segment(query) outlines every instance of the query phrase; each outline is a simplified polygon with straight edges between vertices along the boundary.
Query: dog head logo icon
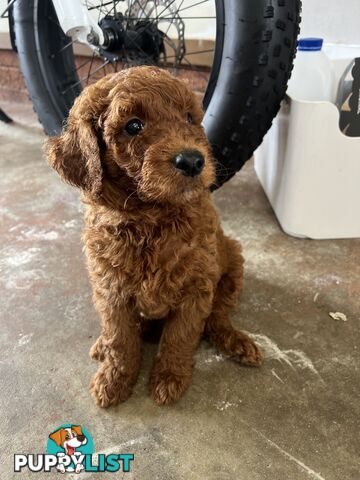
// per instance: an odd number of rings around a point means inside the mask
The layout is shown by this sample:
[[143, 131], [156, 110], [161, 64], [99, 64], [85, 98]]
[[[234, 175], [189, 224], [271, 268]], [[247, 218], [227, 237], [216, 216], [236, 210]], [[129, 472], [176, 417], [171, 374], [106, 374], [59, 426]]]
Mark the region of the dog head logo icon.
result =
[[73, 455], [78, 447], [86, 444], [87, 440], [86, 436], [82, 432], [81, 426], [71, 425], [71, 427], [65, 428], [61, 428], [50, 434], [49, 438], [53, 440], [56, 444], [64, 449], [66, 455]]
[[[62, 473], [74, 471], [78, 474], [83, 468], [82, 463], [78, 462], [86, 453], [93, 453], [93, 447], [91, 452], [88, 452], [88, 448], [92, 442], [87, 432], [79, 425], [67, 424], [60, 427], [49, 435], [48, 446], [50, 446], [51, 453], [56, 453], [60, 459], [62, 457], [64, 463], [60, 463], [57, 468]], [[66, 459], [70, 459], [67, 463]]]

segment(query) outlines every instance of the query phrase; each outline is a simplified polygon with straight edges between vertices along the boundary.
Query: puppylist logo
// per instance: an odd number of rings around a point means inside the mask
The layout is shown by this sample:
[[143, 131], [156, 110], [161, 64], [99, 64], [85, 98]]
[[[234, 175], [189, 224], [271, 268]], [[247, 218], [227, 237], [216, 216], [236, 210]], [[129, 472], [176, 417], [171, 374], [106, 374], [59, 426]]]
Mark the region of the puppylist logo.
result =
[[47, 453], [43, 454], [14, 454], [14, 471], [17, 473], [27, 470], [34, 472], [49, 472], [56, 468], [60, 473], [71, 472], [76, 473], [85, 472], [130, 472], [131, 463], [134, 459], [134, 454], [111, 453], [107, 455], [103, 454], [94, 454], [94, 444], [92, 438], [85, 428], [78, 425], [68, 424], [63, 424], [50, 434], [47, 441]]

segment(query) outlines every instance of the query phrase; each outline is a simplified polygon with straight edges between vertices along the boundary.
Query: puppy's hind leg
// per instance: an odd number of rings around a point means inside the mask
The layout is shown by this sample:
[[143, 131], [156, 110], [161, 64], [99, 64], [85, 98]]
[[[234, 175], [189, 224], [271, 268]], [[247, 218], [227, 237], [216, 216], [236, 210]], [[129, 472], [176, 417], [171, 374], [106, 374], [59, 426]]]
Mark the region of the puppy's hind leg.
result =
[[221, 352], [242, 364], [253, 366], [260, 366], [263, 360], [263, 354], [257, 345], [244, 333], [234, 328], [230, 320], [230, 315], [234, 309], [238, 301], [242, 287], [243, 281], [243, 260], [240, 249], [239, 244], [235, 241], [227, 237], [223, 237], [224, 244], [225, 270], [218, 284], [214, 299], [212, 312], [206, 321], [205, 332], [209, 339]]

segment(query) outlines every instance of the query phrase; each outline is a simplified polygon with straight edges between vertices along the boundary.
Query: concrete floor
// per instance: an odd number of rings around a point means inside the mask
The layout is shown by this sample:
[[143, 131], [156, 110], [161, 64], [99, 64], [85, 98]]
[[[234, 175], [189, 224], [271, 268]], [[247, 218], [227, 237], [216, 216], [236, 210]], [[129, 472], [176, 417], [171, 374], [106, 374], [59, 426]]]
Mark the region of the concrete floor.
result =
[[[102, 410], [94, 405], [88, 393], [88, 382], [97, 365], [88, 359], [88, 350], [99, 332], [99, 323], [93, 308], [80, 241], [82, 215], [77, 191], [61, 183], [41, 157], [42, 133], [28, 105], [2, 105], [20, 121], [13, 125], [0, 124], [0, 293], [1, 297], [0, 368], [0, 425], [1, 479], [18, 478], [13, 472], [13, 453], [43, 453], [48, 434], [60, 424], [68, 422], [84, 425], [93, 436], [96, 451], [136, 453], [132, 472], [124, 475], [127, 480], [203, 480], [359, 480], [360, 356], [359, 314], [360, 310], [360, 240], [316, 241], [293, 239], [282, 232], [249, 163], [239, 175], [214, 195], [226, 232], [241, 240], [246, 258], [245, 290], [234, 319], [235, 323], [250, 332], [265, 349], [266, 361], [261, 369], [244, 368], [226, 360], [205, 342], [198, 351], [192, 386], [180, 402], [174, 407], [156, 407], [147, 395], [147, 380], [155, 345], [146, 344], [140, 377], [132, 399], [116, 408]], [[333, 320], [329, 315], [332, 310], [347, 314], [347, 322]], [[88, 474], [86, 478], [101, 478], [105, 475]], [[35, 478], [28, 473], [22, 473], [23, 478]]]

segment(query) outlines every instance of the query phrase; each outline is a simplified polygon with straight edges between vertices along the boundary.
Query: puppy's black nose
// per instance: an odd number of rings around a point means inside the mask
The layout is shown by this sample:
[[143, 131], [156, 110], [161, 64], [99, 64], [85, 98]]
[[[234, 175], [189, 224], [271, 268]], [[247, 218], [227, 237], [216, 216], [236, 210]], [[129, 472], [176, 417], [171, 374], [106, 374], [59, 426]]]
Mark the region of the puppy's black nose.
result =
[[205, 161], [203, 155], [199, 151], [195, 150], [184, 150], [176, 155], [173, 159], [173, 163], [176, 169], [177, 169], [185, 176], [189, 176], [194, 177], [200, 174], [204, 167]]
[[77, 435], [77, 440], [80, 440], [78, 441], [83, 442], [85, 440], [85, 436], [83, 435]]

